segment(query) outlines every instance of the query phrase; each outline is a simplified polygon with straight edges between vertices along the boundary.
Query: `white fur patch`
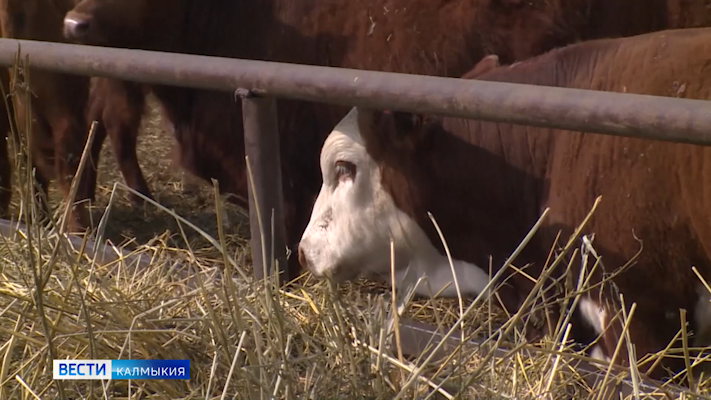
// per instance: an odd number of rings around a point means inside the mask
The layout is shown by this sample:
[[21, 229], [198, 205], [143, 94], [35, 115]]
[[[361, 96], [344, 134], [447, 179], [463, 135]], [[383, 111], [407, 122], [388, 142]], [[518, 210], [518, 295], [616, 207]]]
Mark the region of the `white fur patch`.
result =
[[[380, 168], [367, 152], [359, 129], [357, 108], [353, 108], [337, 125], [324, 143], [320, 160], [323, 184], [314, 206], [310, 221], [300, 241], [300, 248], [312, 273], [318, 277], [329, 276], [348, 279], [361, 274], [390, 281], [390, 242], [392, 238], [394, 246], [397, 285], [404, 284], [406, 266], [414, 269], [415, 279], [426, 276], [433, 294], [449, 283], [442, 296], [456, 296], [456, 291], [449, 262], [432, 244], [424, 232], [413, 219], [397, 208], [390, 194], [382, 188]], [[453, 259], [454, 266], [461, 294], [480, 294], [489, 280], [488, 274], [473, 264]], [[347, 161], [356, 166], [355, 180], [341, 181], [336, 177], [336, 161]], [[430, 295], [426, 284], [420, 284], [415, 292], [420, 295]]]
[[610, 357], [606, 356], [604, 353], [600, 344], [595, 344], [592, 348], [591, 352], [590, 353], [590, 357], [601, 362], [609, 364], [611, 360]]
[[[593, 328], [598, 336], [604, 331], [607, 318], [607, 311], [604, 309], [598, 306], [598, 304], [588, 297], [583, 297], [578, 304], [578, 308], [586, 322]], [[590, 354], [592, 358], [609, 363], [611, 359], [605, 355], [601, 345], [596, 343], [592, 348]]]
[[79, 21], [77, 21], [71, 18], [65, 18], [64, 21], [64, 26], [68, 28], [72, 28], [77, 27], [75, 26], [79, 24]]
[[595, 331], [597, 335], [601, 334], [605, 328], [606, 312], [603, 308], [599, 307], [595, 302], [588, 298], [582, 298], [579, 303], [578, 307], [585, 319]]

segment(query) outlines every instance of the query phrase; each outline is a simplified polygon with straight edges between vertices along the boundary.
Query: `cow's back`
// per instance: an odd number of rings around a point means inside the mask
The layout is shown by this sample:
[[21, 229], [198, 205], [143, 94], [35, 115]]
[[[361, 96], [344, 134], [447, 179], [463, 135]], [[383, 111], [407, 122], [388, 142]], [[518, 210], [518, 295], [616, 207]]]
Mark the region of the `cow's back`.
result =
[[[629, 272], [615, 278], [615, 285], [625, 296], [626, 303], [638, 302], [637, 319], [660, 322], [654, 331], [632, 329], [632, 337], [641, 354], [670, 339], [678, 329], [678, 309], [694, 310], [699, 297], [696, 287], [701, 283], [690, 268], [695, 265], [706, 279], [711, 278], [711, 227], [708, 209], [711, 191], [711, 147], [634, 138], [481, 122], [477, 122], [478, 144], [506, 157], [512, 165], [530, 172], [547, 183], [539, 196], [540, 213], [543, 207], [550, 207], [546, 228], [540, 231], [539, 255], [543, 260], [560, 229], [569, 234], [583, 221], [599, 195], [603, 198], [583, 233], [595, 233], [593, 244], [600, 255], [605, 269], [610, 272], [634, 260]], [[599, 40], [559, 49], [532, 60], [483, 75], [479, 79], [672, 97], [711, 100], [711, 27], [652, 33], [622, 40]], [[455, 127], [463, 122], [452, 121], [450, 126]]]
[[[548, 176], [552, 184], [551, 193], [562, 194], [566, 187], [579, 200], [578, 204], [567, 195], [549, 199], [549, 204], [567, 217], [582, 221], [584, 208], [592, 206], [593, 196], [606, 192], [597, 215], [591, 222], [590, 231], [605, 231], [613, 234], [598, 237], [595, 242], [621, 256], [612, 262], [623, 263], [632, 257], [642, 244], [646, 256], [659, 261], [642, 267], [659, 279], [643, 281], [632, 278], [619, 284], [647, 290], [659, 283], [659, 290], [670, 290], [682, 294], [693, 276], [688, 268], [684, 274], [668, 265], [696, 265], [711, 272], [711, 229], [706, 210], [711, 189], [711, 147], [596, 134], [564, 134], [555, 141], [554, 160]], [[607, 49], [606, 56], [596, 57], [599, 61], [590, 72], [571, 77], [569, 87], [707, 100], [711, 98], [711, 28], [655, 33], [620, 42], [618, 48]], [[587, 171], [589, 175], [582, 177], [565, 173], [573, 168], [578, 171]], [[594, 56], [596, 43], [591, 43], [590, 49], [578, 48]], [[634, 226], [625, 225], [619, 219], [637, 222]], [[668, 282], [679, 282], [671, 287]], [[648, 118], [657, 118], [651, 112]], [[697, 296], [686, 289], [690, 296]]]
[[[506, 145], [511, 147], [508, 161], [518, 168], [531, 170], [533, 174], [550, 182], [550, 193], [557, 193], [562, 197], [546, 199], [554, 206], [552, 217], [557, 213], [572, 214], [561, 219], [582, 221], [599, 192], [616, 194], [602, 204], [599, 213], [652, 215], [656, 218], [667, 218], [661, 209], [657, 209], [657, 203], [687, 209], [687, 220], [696, 213], [686, 206], [700, 207], [701, 195], [684, 198], [685, 204], [672, 204], [671, 198], [681, 199], [678, 194], [682, 184], [696, 182], [695, 190], [702, 191], [706, 166], [711, 164], [711, 147], [589, 133], [575, 132], [477, 121], [477, 138], [465, 138], [498, 154], [502, 151], [502, 137], [506, 136]], [[483, 80], [674, 97], [711, 100], [711, 27], [657, 32], [619, 40], [598, 40], [558, 49], [526, 62], [500, 68], [478, 78]], [[639, 193], [654, 193], [655, 201], [635, 200], [635, 187]], [[462, 121], [451, 120], [452, 131], [466, 133], [472, 131], [455, 126]], [[570, 175], [572, 169], [587, 172], [584, 176]], [[619, 200], [619, 204], [612, 204], [613, 197]], [[677, 220], [683, 216], [667, 216]], [[711, 181], [708, 195], [711, 199]], [[564, 187], [572, 189], [567, 194]], [[620, 243], [621, 248], [630, 243]]]

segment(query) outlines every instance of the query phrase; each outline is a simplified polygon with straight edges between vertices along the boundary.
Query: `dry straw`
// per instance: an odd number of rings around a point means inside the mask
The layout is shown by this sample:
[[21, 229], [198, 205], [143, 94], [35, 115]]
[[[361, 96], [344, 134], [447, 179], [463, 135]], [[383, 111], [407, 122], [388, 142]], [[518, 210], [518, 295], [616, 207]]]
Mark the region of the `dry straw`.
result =
[[[387, 287], [361, 282], [336, 287], [304, 275], [291, 284], [288, 290], [278, 288], [273, 280], [255, 281], [250, 277], [249, 248], [241, 238], [238, 245], [225, 234], [223, 200], [214, 192], [216, 238], [157, 202], [146, 199], [155, 212], [175, 221], [185, 245], [170, 246], [163, 235], [141, 244], [131, 241], [131, 254], [107, 263], [88, 256], [71, 246], [65, 232], [66, 204], [58, 205], [59, 215], [45, 220], [35, 202], [26, 134], [14, 130], [9, 142], [15, 156], [17, 212], [27, 228], [0, 240], [0, 399], [94, 398], [99, 399], [393, 399], [591, 399], [623, 397], [607, 385], [625, 378], [634, 384], [629, 398], [707, 398], [704, 384], [679, 394], [666, 387], [648, 387], [635, 369], [600, 366], [602, 376], [576, 369], [579, 362], [594, 362], [571, 348], [569, 312], [560, 321], [548, 321], [554, 332], [535, 345], [524, 342], [523, 329], [532, 314], [551, 304], [543, 304], [544, 279], [537, 279], [522, 309], [510, 316], [494, 307], [488, 297], [412, 300], [412, 287]], [[157, 380], [133, 381], [51, 381], [51, 359], [190, 359], [192, 377], [187, 381]], [[589, 275], [600, 263], [589, 240], [578, 250], [579, 239], [574, 235], [562, 246], [569, 251], [581, 251], [585, 261], [582, 275], [563, 302], [574, 307], [591, 285]], [[417, 351], [406, 347], [400, 320], [406, 319], [427, 323], [452, 340], [432, 341], [428, 349]], [[99, 250], [112, 250], [105, 240], [108, 229], [117, 222], [110, 217], [120, 184], [113, 184], [108, 204], [96, 231], [84, 238], [100, 243]], [[525, 274], [525, 267], [510, 264], [546, 217], [546, 212], [500, 271], [511, 269]], [[559, 265], [571, 265], [555, 246], [542, 275], [546, 276]], [[17, 83], [9, 95], [29, 106], [27, 95], [20, 99]], [[23, 132], [30, 129], [30, 120], [17, 122]], [[685, 345], [683, 357], [688, 364], [694, 364]], [[622, 317], [626, 325], [633, 316], [633, 310]], [[24, 67], [25, 86], [30, 72]]]

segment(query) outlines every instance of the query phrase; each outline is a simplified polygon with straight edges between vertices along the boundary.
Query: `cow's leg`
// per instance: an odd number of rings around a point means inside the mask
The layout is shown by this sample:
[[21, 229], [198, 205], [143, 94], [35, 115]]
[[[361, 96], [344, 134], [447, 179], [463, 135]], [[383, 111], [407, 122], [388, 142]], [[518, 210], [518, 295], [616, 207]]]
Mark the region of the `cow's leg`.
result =
[[104, 100], [101, 96], [97, 96], [96, 88], [92, 86], [90, 94], [90, 99], [86, 116], [87, 126], [90, 127], [93, 122], [97, 122], [92, 145], [90, 149], [89, 159], [86, 162], [79, 185], [77, 193], [77, 199], [86, 199], [93, 202], [95, 199], [98, 171], [102, 147], [107, 135], [106, 128], [102, 120], [102, 116]]
[[[56, 175], [54, 168], [52, 143], [50, 139], [49, 128], [41, 122], [33, 123], [29, 150], [31, 157], [33, 170], [32, 173], [33, 184], [35, 185], [33, 202], [37, 207], [39, 221], [48, 221], [51, 217], [51, 210], [49, 206], [49, 180]], [[46, 140], [43, 145], [42, 139]]]
[[[68, 201], [72, 180], [77, 171], [79, 163], [88, 132], [84, 129], [83, 116], [80, 122], [73, 118], [67, 117], [57, 118], [51, 122], [52, 136], [54, 145], [56, 180], [63, 198]], [[77, 195], [72, 206], [67, 227], [71, 232], [82, 232], [89, 226], [89, 213], [86, 204], [87, 194], [83, 192], [81, 196]]]
[[[24, 102], [24, 94], [20, 94], [11, 101], [12, 113], [17, 129], [16, 144], [22, 148], [21, 140], [24, 136], [24, 145], [28, 146], [27, 150], [29, 154], [31, 163], [31, 181], [26, 183], [31, 185], [34, 193], [33, 197], [29, 199], [25, 198], [20, 199], [24, 201], [30, 200], [33, 204], [24, 204], [25, 209], [31, 209], [36, 207], [38, 221], [47, 221], [51, 217], [51, 213], [48, 201], [48, 181], [56, 176], [54, 165], [54, 147], [50, 128], [45, 119], [36, 113], [30, 116]], [[26, 149], [15, 149], [20, 152]], [[19, 181], [24, 183], [24, 178]], [[14, 124], [10, 118], [10, 123]], [[27, 187], [28, 192], [31, 187]], [[30, 122], [28, 127], [28, 118]]]
[[99, 166], [102, 147], [107, 135], [106, 128], [97, 115], [90, 112], [87, 119], [90, 124], [94, 121], [98, 121], [90, 151], [90, 156], [85, 165], [77, 193], [77, 199], [87, 199], [93, 202], [95, 200]]
[[48, 194], [49, 186], [49, 178], [44, 174], [40, 168], [35, 168], [33, 176], [34, 182], [36, 186], [34, 194], [34, 203], [38, 206], [37, 210], [39, 213], [37, 217], [44, 223], [50, 219], [52, 215], [49, 205], [49, 198]]
[[[125, 126], [117, 127], [109, 127], [109, 134], [117, 161], [127, 186], [149, 198], [152, 198], [151, 192], [143, 175], [137, 159], [136, 146], [138, 127], [129, 127]], [[130, 202], [137, 205], [141, 205], [145, 202], [141, 197], [133, 193], [129, 194]]]
[[[37, 221], [47, 221], [51, 217], [51, 213], [48, 201], [48, 182], [55, 176], [54, 163], [54, 149], [50, 129], [45, 120], [40, 115], [32, 115], [29, 128], [27, 124], [28, 114], [22, 98], [18, 103], [12, 101], [14, 120], [18, 121], [16, 141], [21, 147], [20, 138], [24, 136], [31, 163], [31, 181], [26, 183], [32, 185], [34, 195], [31, 199], [22, 198], [23, 202], [29, 200], [34, 204], [24, 204], [25, 209], [31, 209], [35, 207], [38, 213]], [[24, 178], [19, 181], [24, 183]]]
[[[127, 186], [149, 198], [152, 198], [150, 190], [139, 165], [136, 151], [137, 139], [145, 106], [145, 95], [141, 86], [135, 83], [112, 80], [107, 80], [105, 88], [109, 91], [106, 95], [106, 106], [103, 112], [103, 120], [110, 138], [116, 159]], [[140, 197], [132, 193], [128, 196], [133, 204], [142, 205], [145, 201]]]

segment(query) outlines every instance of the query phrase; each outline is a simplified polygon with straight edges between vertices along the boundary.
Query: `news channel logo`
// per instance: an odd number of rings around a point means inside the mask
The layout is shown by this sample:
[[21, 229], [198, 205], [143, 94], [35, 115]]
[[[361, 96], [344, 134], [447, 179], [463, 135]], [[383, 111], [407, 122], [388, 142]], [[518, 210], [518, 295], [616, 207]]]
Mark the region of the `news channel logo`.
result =
[[53, 380], [130, 380], [150, 379], [155, 380], [172, 379], [187, 380], [190, 376], [190, 365], [189, 360], [58, 360], [54, 359], [53, 364]]

